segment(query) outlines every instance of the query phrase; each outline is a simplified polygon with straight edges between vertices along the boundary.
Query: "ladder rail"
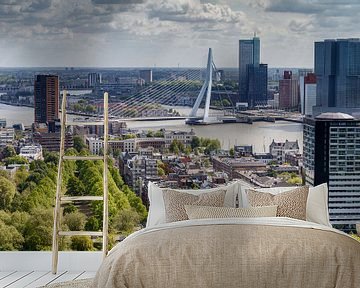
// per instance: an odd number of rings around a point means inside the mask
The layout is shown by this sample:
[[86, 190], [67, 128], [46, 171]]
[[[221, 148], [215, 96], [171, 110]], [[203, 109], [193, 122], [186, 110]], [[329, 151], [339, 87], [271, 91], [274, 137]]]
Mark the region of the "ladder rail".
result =
[[104, 94], [104, 163], [103, 168], [104, 166], [103, 173], [103, 198], [104, 196], [103, 205], [103, 240], [102, 246], [103, 254], [103, 258], [105, 258], [107, 254], [108, 244], [108, 155], [107, 157], [108, 151], [108, 94], [106, 91]]
[[54, 214], [53, 236], [52, 247], [52, 271], [55, 275], [57, 271], [58, 260], [59, 240], [59, 236], [58, 232], [60, 229], [61, 213], [61, 196], [62, 174], [62, 162], [64, 154], [65, 146], [65, 140], [66, 134], [65, 136], [66, 128], [65, 124], [66, 122], [66, 100], [67, 92], [65, 89], [63, 92], [62, 106], [61, 121], [61, 132], [59, 157], [57, 178], [56, 195]]

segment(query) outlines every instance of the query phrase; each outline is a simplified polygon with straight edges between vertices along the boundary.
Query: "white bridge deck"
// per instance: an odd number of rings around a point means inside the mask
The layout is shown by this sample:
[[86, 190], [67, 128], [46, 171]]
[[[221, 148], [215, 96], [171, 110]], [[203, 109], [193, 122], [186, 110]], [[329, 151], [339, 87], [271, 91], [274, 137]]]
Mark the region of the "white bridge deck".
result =
[[102, 256], [101, 252], [77, 252], [69, 251], [59, 252], [59, 266], [58, 273], [54, 275], [51, 272], [51, 251], [42, 252], [23, 251], [17, 252], [0, 252], [0, 288], [15, 288], [27, 287], [27, 288], [44, 286], [46, 285], [78, 279], [82, 279], [93, 278], [102, 261]]

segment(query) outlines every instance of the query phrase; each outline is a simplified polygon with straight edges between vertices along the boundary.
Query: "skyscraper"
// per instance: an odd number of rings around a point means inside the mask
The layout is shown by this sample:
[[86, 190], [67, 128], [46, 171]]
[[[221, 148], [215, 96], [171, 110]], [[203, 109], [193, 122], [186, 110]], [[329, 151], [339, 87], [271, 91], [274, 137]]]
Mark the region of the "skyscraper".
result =
[[339, 39], [337, 40], [327, 40], [320, 42], [315, 42], [315, 71], [317, 79], [317, 95], [316, 106], [313, 111], [317, 115], [325, 111], [351, 113], [360, 111], [360, 39]]
[[282, 80], [279, 81], [279, 108], [284, 109], [294, 109], [298, 108], [299, 104], [299, 81], [295, 79], [293, 79], [292, 71], [284, 71], [284, 75]]
[[139, 73], [139, 77], [144, 80], [146, 84], [148, 84], [152, 82], [152, 71], [151, 69], [148, 69], [144, 70], [140, 70]]
[[[267, 99], [267, 64], [260, 65], [260, 39], [257, 37], [253, 37], [253, 39], [239, 40], [239, 101], [248, 103], [250, 107], [257, 105], [257, 101], [263, 101], [264, 95], [264, 89], [266, 84], [266, 101]], [[266, 80], [264, 84], [265, 68], [266, 70]]]
[[46, 123], [49, 127], [54, 125], [55, 120], [59, 118], [59, 80], [58, 76], [52, 75], [37, 75], [34, 84], [35, 121], [35, 123]]
[[264, 106], [267, 105], [267, 101], [268, 85], [267, 87], [268, 69], [267, 64], [261, 64], [257, 65], [248, 65], [248, 84], [247, 89], [248, 107], [254, 107], [258, 105]]
[[300, 83], [300, 96], [301, 108], [301, 112], [303, 115], [312, 116], [313, 108], [316, 104], [316, 75], [313, 73], [307, 73], [307, 75], [301, 76], [299, 81]]
[[102, 78], [100, 73], [96, 73], [94, 71], [93, 73], [89, 73], [88, 76], [88, 87], [94, 87], [97, 83], [101, 84], [102, 80], [101, 78]]
[[307, 117], [304, 121], [303, 135], [304, 139], [303, 155], [304, 159], [305, 183], [314, 186], [324, 183], [328, 184], [328, 194], [330, 221], [334, 225], [342, 225], [337, 228], [347, 230], [359, 222], [360, 218], [360, 130], [360, 121], [348, 114], [327, 112], [319, 115], [314, 118]]

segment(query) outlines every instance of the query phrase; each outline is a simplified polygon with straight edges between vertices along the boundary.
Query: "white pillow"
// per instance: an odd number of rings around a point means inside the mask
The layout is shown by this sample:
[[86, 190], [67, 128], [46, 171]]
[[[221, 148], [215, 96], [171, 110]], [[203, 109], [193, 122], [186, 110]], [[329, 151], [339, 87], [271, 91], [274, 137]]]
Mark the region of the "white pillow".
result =
[[[320, 224], [331, 227], [333, 226], [330, 223], [329, 217], [328, 206], [328, 192], [327, 183], [322, 184], [314, 187], [310, 187], [307, 201], [306, 212], [306, 221], [308, 221]], [[276, 187], [274, 188], [266, 188], [256, 189], [256, 191], [270, 193], [275, 195], [284, 192], [294, 189], [294, 187]], [[247, 200], [246, 193], [241, 188], [241, 195], [242, 203], [240, 203], [240, 207], [250, 207]]]
[[[151, 182], [148, 182], [148, 196], [150, 205], [148, 215], [146, 227], [150, 227], [164, 223], [166, 223], [165, 211], [165, 207], [163, 197], [162, 188]], [[240, 185], [237, 181], [233, 183], [228, 185], [209, 189], [189, 190], [183, 190], [171, 189], [179, 192], [183, 192], [195, 195], [212, 192], [220, 190], [226, 190], [224, 205], [226, 207], [235, 207], [236, 196], [240, 194]]]

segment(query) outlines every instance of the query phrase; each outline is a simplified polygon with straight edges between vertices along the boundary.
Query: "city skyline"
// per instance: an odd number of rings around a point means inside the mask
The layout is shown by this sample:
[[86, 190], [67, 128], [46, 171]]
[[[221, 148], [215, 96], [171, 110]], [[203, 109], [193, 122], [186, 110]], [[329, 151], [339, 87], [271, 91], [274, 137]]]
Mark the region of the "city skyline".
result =
[[213, 48], [215, 61], [219, 67], [237, 67], [238, 59], [237, 40], [250, 38], [255, 33], [262, 39], [262, 61], [272, 67], [313, 67], [314, 42], [329, 38], [342, 38], [357, 37], [359, 25], [356, 20], [360, 12], [358, 1], [316, 1], [300, 0], [293, 1], [279, 0], [258, 0], [254, 1], [218, 0], [201, 1], [197, 0], [80, 0], [69, 2], [54, 0], [3, 0], [0, 5], [1, 20], [0, 67], [52, 67], [56, 66], [117, 67], [202, 67], [206, 61], [206, 52], [209, 47]]

